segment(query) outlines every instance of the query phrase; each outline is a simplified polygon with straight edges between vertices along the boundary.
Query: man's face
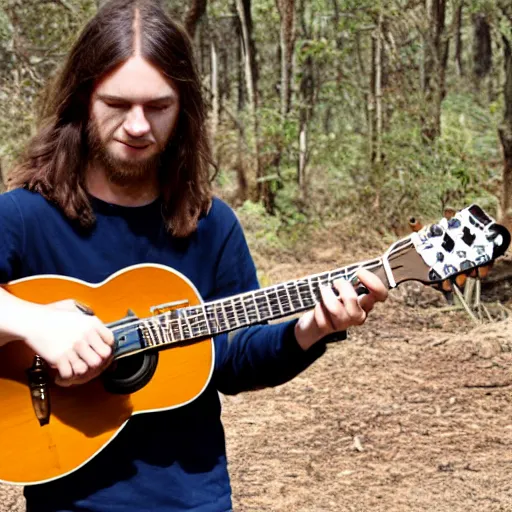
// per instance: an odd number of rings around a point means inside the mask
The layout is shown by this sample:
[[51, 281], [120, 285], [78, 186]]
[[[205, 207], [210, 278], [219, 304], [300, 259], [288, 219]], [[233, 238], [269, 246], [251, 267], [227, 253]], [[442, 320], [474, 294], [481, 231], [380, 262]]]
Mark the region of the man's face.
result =
[[141, 179], [154, 172], [176, 125], [179, 113], [179, 96], [176, 86], [156, 68], [139, 56], [134, 56], [113, 72], [104, 78], [96, 87], [92, 95], [88, 134], [92, 155], [103, 167], [111, 180], [122, 183]]

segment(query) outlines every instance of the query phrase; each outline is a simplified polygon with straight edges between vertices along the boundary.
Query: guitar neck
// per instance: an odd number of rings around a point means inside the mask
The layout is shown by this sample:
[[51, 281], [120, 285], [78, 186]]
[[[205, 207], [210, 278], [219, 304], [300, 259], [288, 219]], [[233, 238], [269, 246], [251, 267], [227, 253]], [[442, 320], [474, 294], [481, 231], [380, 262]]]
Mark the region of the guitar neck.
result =
[[364, 268], [376, 274], [389, 286], [381, 257], [373, 260], [314, 275], [268, 287], [195, 306], [175, 310], [146, 320], [153, 336], [164, 335], [164, 343], [184, 341], [226, 333], [240, 328], [263, 323], [289, 316], [314, 308], [321, 299], [320, 287], [331, 286], [336, 279], [352, 280], [359, 268]]

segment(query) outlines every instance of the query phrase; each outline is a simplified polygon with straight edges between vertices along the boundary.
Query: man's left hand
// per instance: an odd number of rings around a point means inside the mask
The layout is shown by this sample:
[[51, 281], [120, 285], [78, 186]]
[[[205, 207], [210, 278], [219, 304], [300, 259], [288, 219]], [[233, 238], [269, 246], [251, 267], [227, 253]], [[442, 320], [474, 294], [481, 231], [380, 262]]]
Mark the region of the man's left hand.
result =
[[366, 269], [360, 269], [356, 275], [359, 280], [368, 290], [368, 294], [358, 296], [354, 287], [351, 283], [343, 279], [336, 280], [333, 284], [339, 293], [338, 298], [330, 287], [321, 287], [322, 301], [312, 310], [304, 314], [295, 325], [295, 335], [298, 343], [305, 350], [326, 336], [334, 332], [344, 331], [350, 327], [364, 324], [368, 314], [373, 308], [376, 302], [382, 302], [387, 299], [388, 291], [381, 279]]

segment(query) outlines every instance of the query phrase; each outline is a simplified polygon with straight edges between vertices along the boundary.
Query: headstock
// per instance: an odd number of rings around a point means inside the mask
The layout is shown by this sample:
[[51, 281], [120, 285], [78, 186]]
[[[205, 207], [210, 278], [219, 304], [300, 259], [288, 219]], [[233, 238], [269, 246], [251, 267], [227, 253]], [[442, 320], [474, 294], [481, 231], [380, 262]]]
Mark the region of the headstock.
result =
[[416, 280], [428, 284], [438, 284], [462, 274], [475, 274], [476, 269], [490, 265], [507, 251], [511, 240], [510, 232], [503, 226], [499, 224], [475, 203], [457, 212], [450, 218], [443, 217], [437, 224], [426, 225], [406, 238], [399, 241], [388, 250], [387, 257], [396, 284], [408, 280]]

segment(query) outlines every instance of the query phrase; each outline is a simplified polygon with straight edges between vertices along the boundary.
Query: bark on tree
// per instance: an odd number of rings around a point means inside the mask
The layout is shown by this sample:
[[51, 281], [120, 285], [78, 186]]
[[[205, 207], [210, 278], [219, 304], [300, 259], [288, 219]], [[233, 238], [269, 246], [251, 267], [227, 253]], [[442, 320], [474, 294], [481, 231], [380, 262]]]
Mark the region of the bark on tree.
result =
[[281, 115], [285, 119], [290, 109], [291, 93], [292, 58], [295, 39], [295, 0], [275, 0], [280, 17], [280, 31], [281, 65]]
[[473, 16], [474, 37], [473, 50], [473, 70], [475, 78], [475, 83], [478, 89], [480, 86], [481, 80], [489, 74], [492, 66], [492, 49], [491, 28], [484, 13], [478, 13]]
[[252, 41], [252, 23], [250, 13], [250, 0], [236, 0], [236, 4], [237, 10], [240, 20], [242, 34], [244, 65], [247, 90], [248, 101], [251, 114], [253, 130], [253, 147], [255, 163], [256, 187], [256, 200], [261, 200], [265, 203], [265, 194], [268, 189], [268, 183], [262, 180], [263, 176], [263, 168], [261, 160], [260, 147], [260, 133], [258, 115], [258, 95], [256, 65], [256, 58], [253, 52], [254, 44]]
[[424, 42], [423, 83], [424, 99], [423, 112], [421, 117], [422, 127], [422, 135], [425, 142], [432, 142], [441, 134], [441, 106], [446, 94], [445, 79], [449, 47], [449, 37], [445, 30], [446, 0], [426, 0], [426, 12], [429, 25], [424, 35]]
[[220, 112], [220, 94], [219, 87], [218, 64], [218, 55], [215, 38], [212, 38], [211, 45], [211, 84], [212, 106], [212, 113], [211, 134], [213, 141], [215, 141], [219, 126]]
[[[237, 15], [233, 19], [233, 26], [236, 37], [235, 57], [236, 69], [237, 114], [240, 115], [245, 106], [244, 69], [243, 42], [243, 37], [240, 19]], [[241, 130], [237, 130], [237, 151], [235, 164], [235, 168], [237, 179], [237, 188], [236, 197], [239, 204], [243, 204], [248, 198], [249, 187], [243, 155], [243, 137]], [[234, 4], [232, 8], [236, 14], [236, 7]]]
[[454, 54], [456, 71], [458, 76], [464, 76], [464, 69], [462, 55], [463, 48], [462, 41], [462, 18], [464, 2], [461, 0], [455, 8], [455, 50]]
[[185, 20], [184, 22], [186, 31], [187, 31], [191, 39], [194, 39], [197, 26], [201, 18], [204, 14], [206, 12], [207, 0], [192, 0], [190, 4], [189, 8], [185, 16]]
[[498, 130], [502, 146], [504, 163], [502, 179], [502, 183], [500, 207], [500, 221], [504, 223], [510, 229], [512, 229], [512, 50], [511, 41], [503, 35], [505, 70], [504, 100], [505, 108], [503, 120]]
[[374, 107], [373, 111], [372, 128], [372, 140], [370, 141], [371, 153], [371, 162], [378, 165], [382, 160], [382, 130], [383, 126], [382, 109], [382, 42], [383, 34], [382, 35], [383, 18], [382, 11], [378, 16], [377, 27], [375, 32], [372, 37], [372, 77], [371, 81], [372, 87], [372, 102]]
[[309, 127], [313, 114], [316, 101], [316, 86], [314, 62], [309, 47], [308, 41], [313, 39], [312, 28], [306, 21], [305, 0], [300, 0], [298, 10], [299, 19], [302, 32], [301, 37], [304, 41], [299, 50], [301, 56], [300, 60], [302, 64], [300, 72], [301, 77], [299, 87], [299, 152], [297, 166], [297, 179], [301, 200], [304, 204], [307, 202], [309, 189], [308, 185], [310, 181], [308, 178], [307, 167], [310, 155], [309, 144]]
[[[299, 115], [299, 155], [297, 173], [297, 179], [299, 187], [301, 200], [306, 202], [308, 195], [308, 181], [306, 171], [307, 165], [309, 158], [309, 125], [313, 114], [313, 110], [315, 102], [315, 84], [313, 62], [311, 55], [307, 55], [303, 61], [299, 92], [300, 96], [299, 102], [300, 106]], [[302, 51], [307, 51], [307, 46], [303, 46]]]

